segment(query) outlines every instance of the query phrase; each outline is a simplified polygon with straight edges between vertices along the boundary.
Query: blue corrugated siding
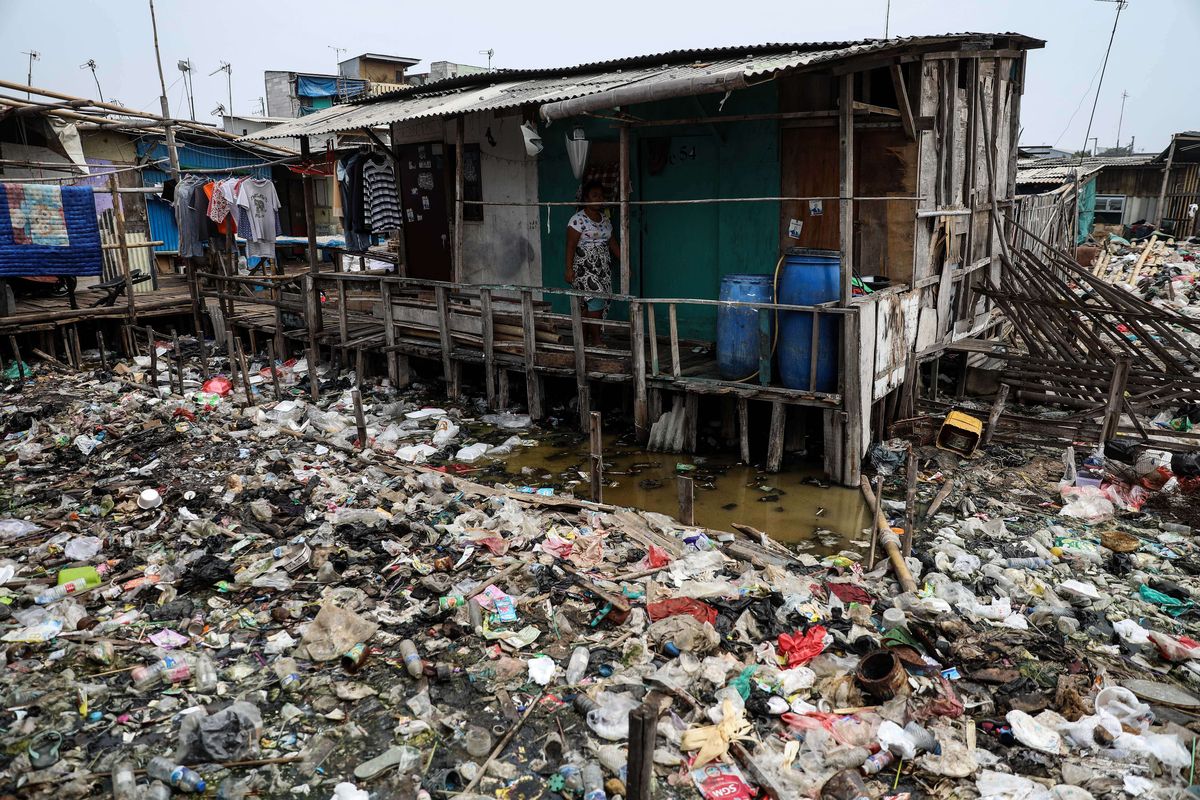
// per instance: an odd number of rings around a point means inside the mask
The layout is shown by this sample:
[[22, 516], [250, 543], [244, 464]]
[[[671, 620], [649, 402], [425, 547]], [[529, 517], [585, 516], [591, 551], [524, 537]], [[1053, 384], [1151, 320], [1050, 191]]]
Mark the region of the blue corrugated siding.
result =
[[[234, 147], [228, 146], [179, 143], [177, 149], [181, 169], [227, 169], [256, 177], [270, 177], [270, 167], [254, 166], [261, 163], [261, 159]], [[151, 240], [164, 241], [163, 245], [154, 247], [157, 252], [177, 252], [179, 245], [178, 230], [172, 206], [156, 196], [148, 195], [146, 203]], [[162, 161], [162, 166], [166, 165], [168, 157], [165, 143], [160, 141], [153, 142], [141, 141], [136, 145], [139, 156]], [[142, 170], [143, 186], [161, 185], [169, 176], [166, 171], [153, 167]], [[212, 173], [213, 178], [225, 177], [218, 173]]]

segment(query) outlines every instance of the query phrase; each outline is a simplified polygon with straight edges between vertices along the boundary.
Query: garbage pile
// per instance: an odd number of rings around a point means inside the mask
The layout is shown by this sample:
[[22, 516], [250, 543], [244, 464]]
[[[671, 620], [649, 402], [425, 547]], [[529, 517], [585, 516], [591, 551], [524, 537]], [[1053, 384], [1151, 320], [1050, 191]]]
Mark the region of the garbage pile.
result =
[[[377, 387], [364, 394], [361, 432], [349, 393], [326, 391], [320, 406], [298, 397], [249, 405], [229, 383], [174, 396], [147, 387], [144, 367], [120, 364], [115, 375], [43, 370], [3, 395], [0, 410], [4, 479], [0, 484], [1, 791], [21, 798], [164, 798], [180, 794], [301, 798], [837, 798], [924, 796], [1076, 800], [1123, 796], [1183, 797], [1192, 781], [1200, 714], [1200, 635], [1195, 620], [1200, 567], [1192, 530], [1149, 513], [1064, 514], [1059, 454], [991, 448], [966, 461], [923, 449], [918, 496], [924, 503], [952, 473], [957, 487], [906, 560], [919, 591], [902, 593], [884, 561], [867, 564], [868, 534], [822, 560], [759, 537], [681, 525], [669, 517], [465, 481], [458, 467], [525, 444], [529, 419], [506, 413], [481, 422], [472, 408], [429, 409], [419, 396]], [[884, 515], [902, 515], [904, 502], [884, 500]]]

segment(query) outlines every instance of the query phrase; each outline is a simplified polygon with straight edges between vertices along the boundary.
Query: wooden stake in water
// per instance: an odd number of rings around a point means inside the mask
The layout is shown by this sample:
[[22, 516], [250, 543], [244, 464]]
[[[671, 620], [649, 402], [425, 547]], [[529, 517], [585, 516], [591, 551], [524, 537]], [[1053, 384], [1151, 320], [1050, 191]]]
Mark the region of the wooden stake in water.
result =
[[281, 396], [276, 358], [276, 352], [274, 344], [272, 340], [268, 339], [266, 343], [268, 355], [270, 372], [272, 381], [274, 398], [278, 401]]
[[679, 505], [679, 521], [686, 525], [694, 525], [694, 483], [691, 477], [677, 476], [677, 486]]
[[108, 369], [108, 364], [103, 333], [98, 329], [96, 333], [98, 351], [99, 352], [102, 370], [107, 371]]
[[237, 354], [240, 370], [242, 374], [242, 379], [248, 405], [255, 405], [246, 358], [240, 340], [237, 343]]
[[177, 391], [181, 398], [184, 394], [184, 362], [179, 337], [177, 332], [173, 332], [173, 342]]
[[590, 417], [590, 476], [592, 501], [599, 503], [603, 501], [603, 463], [602, 422], [600, 412], [591, 412]]
[[149, 348], [150, 366], [152, 386], [157, 392], [159, 384], [157, 354], [153, 327], [147, 326], [147, 336]]
[[354, 409], [358, 440], [358, 446], [360, 450], [365, 449], [367, 445], [367, 433], [361, 399], [360, 391], [356, 388], [351, 390]]

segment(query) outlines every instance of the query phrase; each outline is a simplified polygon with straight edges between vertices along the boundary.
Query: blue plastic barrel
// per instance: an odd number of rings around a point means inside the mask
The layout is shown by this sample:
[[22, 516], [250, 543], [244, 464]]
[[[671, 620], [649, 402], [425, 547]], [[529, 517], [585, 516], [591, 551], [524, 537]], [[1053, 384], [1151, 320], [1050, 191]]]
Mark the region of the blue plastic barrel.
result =
[[[760, 353], [760, 314], [771, 315], [770, 310], [762, 310], [723, 306], [718, 308], [717, 321], [717, 357], [719, 373], [722, 379], [734, 381], [748, 378], [758, 370]], [[731, 274], [723, 277], [719, 292], [719, 300], [726, 301], [773, 303], [773, 276], [768, 274]], [[771, 335], [774, 335], [772, 319]]]
[[[778, 370], [781, 382], [787, 388], [828, 393], [836, 391], [838, 383], [839, 325], [836, 315], [821, 315], [818, 329], [815, 386], [811, 384], [813, 312], [780, 312], [779, 313]], [[779, 304], [812, 305], [838, 300], [840, 296], [840, 251], [791, 247], [787, 252], [779, 279], [778, 300]]]

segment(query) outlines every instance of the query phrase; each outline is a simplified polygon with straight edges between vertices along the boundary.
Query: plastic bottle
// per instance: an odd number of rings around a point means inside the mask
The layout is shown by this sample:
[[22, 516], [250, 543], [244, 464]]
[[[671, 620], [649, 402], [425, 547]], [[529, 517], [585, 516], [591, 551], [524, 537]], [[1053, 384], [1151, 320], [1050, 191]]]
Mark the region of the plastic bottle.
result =
[[111, 776], [114, 800], [137, 800], [138, 793], [133, 768], [129, 762], [121, 761], [114, 765]]
[[400, 646], [400, 650], [406, 669], [412, 678], [421, 678], [423, 674], [423, 665], [419, 654], [414, 643], [411, 639], [406, 639], [401, 641]]
[[89, 581], [85, 578], [79, 578], [53, 587], [41, 593], [34, 598], [34, 602], [39, 605], [45, 605], [53, 603], [68, 596], [89, 588]]
[[559, 773], [564, 779], [564, 788], [574, 794], [579, 793], [583, 787], [582, 771], [576, 764], [564, 764], [558, 769]]
[[185, 766], [173, 764], [169, 759], [160, 756], [152, 759], [147, 766], [147, 773], [149, 777], [163, 781], [178, 791], [188, 793], [204, 793], [206, 786], [206, 781], [195, 772]]
[[298, 670], [297, 662], [292, 658], [288, 657], [284, 657], [277, 660], [274, 664], [274, 669], [275, 673], [279, 679], [281, 688], [286, 692], [298, 690], [301, 682], [301, 677]]
[[455, 595], [451, 594], [439, 598], [439, 608], [442, 610], [449, 610], [460, 607], [466, 604], [465, 598], [461, 595]]
[[882, 750], [868, 757], [863, 763], [861, 767], [862, 773], [866, 775], [872, 775], [882, 771], [890, 766], [895, 762], [896, 758], [889, 750]]
[[196, 657], [192, 666], [193, 684], [195, 691], [202, 693], [209, 693], [215, 691], [218, 681], [217, 671], [210, 659], [204, 656]]
[[135, 690], [139, 692], [144, 692], [162, 683], [171, 684], [186, 681], [191, 675], [191, 668], [183, 658], [172, 656], [166, 656], [148, 665], [134, 668], [131, 672], [132, 683]]
[[583, 796], [584, 800], [608, 800], [604, 787], [603, 773], [599, 765], [595, 762], [589, 762], [582, 768]]
[[585, 646], [581, 645], [576, 647], [572, 652], [566, 672], [566, 681], [568, 685], [577, 685], [583, 677], [586, 672], [588, 666], [590, 655], [589, 649]]
[[1047, 568], [1053, 566], [1054, 562], [1050, 559], [1035, 557], [1024, 557], [1022, 558], [1007, 558], [1006, 563], [1007, 568], [1024, 569], [1036, 569]]

